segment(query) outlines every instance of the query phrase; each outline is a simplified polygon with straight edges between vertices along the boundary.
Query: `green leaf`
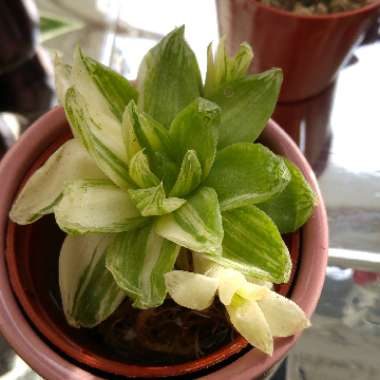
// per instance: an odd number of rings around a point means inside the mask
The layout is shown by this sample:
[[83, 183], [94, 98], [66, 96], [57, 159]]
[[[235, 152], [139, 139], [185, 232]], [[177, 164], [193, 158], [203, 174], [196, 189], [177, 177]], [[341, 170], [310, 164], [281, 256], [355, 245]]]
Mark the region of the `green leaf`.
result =
[[117, 120], [121, 121], [124, 110], [128, 103], [132, 100], [137, 100], [138, 94], [136, 89], [130, 84], [128, 80], [119, 74], [84, 54], [78, 46], [74, 53], [73, 76], [73, 82], [80, 93], [88, 100], [90, 105], [94, 104], [94, 107], [101, 106], [96, 112], [112, 113]]
[[64, 105], [64, 101], [66, 92], [72, 85], [71, 74], [72, 68], [70, 65], [63, 63], [62, 59], [55, 53], [54, 60], [54, 65], [55, 87], [56, 91], [58, 100], [61, 105]]
[[147, 156], [153, 173], [164, 183], [165, 190], [169, 190], [173, 186], [178, 170], [177, 165], [169, 158], [172, 154], [172, 142], [168, 130], [145, 113], [138, 111], [135, 103], [131, 101], [125, 111], [123, 119], [123, 135], [127, 153], [128, 160], [130, 161], [134, 155], [142, 149]]
[[156, 234], [151, 224], [137, 231], [129, 232], [118, 234], [107, 252], [106, 266], [110, 270], [119, 286], [126, 291], [131, 298], [134, 299], [134, 306], [141, 309], [156, 307], [162, 304], [166, 296], [166, 289], [164, 279], [164, 274], [172, 270], [179, 252], [180, 247], [175, 244], [164, 239]]
[[261, 144], [239, 143], [227, 147], [217, 153], [214, 165], [205, 184], [215, 189], [218, 195], [222, 210], [224, 210], [240, 207], [247, 204], [253, 204], [265, 201], [282, 191], [288, 183], [290, 179], [290, 174], [282, 158], [277, 156]]
[[[124, 189], [136, 186], [129, 176], [126, 154], [121, 135], [121, 127], [117, 120], [102, 113], [96, 113], [96, 108], [91, 104], [92, 113], [90, 113], [90, 107], [82, 95], [72, 87], [67, 92], [65, 98], [65, 113], [75, 137], [79, 139], [96, 162], [98, 166], [115, 184]], [[92, 114], [94, 111], [97, 117], [96, 122]]]
[[143, 112], [139, 112], [134, 101], [131, 101], [126, 108], [123, 119], [123, 135], [129, 159], [139, 150], [142, 148], [146, 149], [148, 156], [154, 152], [160, 152], [169, 155], [172, 149], [172, 143], [168, 130], [147, 114]]
[[104, 178], [104, 174], [100, 171], [91, 157], [77, 140], [73, 139], [68, 141], [52, 154], [42, 167], [37, 170], [29, 179], [17, 197], [10, 212], [10, 218], [15, 222], [22, 225], [31, 223], [37, 220], [41, 217], [46, 214], [52, 213], [54, 207], [60, 199], [66, 182], [78, 179], [85, 178], [99, 179]]
[[272, 69], [259, 74], [252, 75], [226, 83], [216, 93], [208, 98], [220, 106], [222, 110], [218, 147], [222, 148], [228, 145], [239, 142], [252, 142], [257, 139], [272, 114], [278, 98], [282, 81], [282, 71], [279, 69]]
[[129, 195], [132, 200], [136, 206], [139, 210], [142, 216], [150, 216], [163, 215], [172, 212], [182, 206], [186, 201], [185, 199], [177, 198], [166, 198], [165, 191], [162, 182], [157, 186], [153, 187], [144, 189], [132, 189], [128, 190]]
[[146, 112], [165, 126], [168, 127], [176, 114], [193, 100], [201, 95], [202, 84], [201, 77], [197, 61], [193, 52], [184, 39], [184, 26], [174, 30], [165, 37], [154, 47], [145, 56], [140, 66], [137, 80], [140, 95], [138, 101], [139, 109]]
[[84, 26], [83, 22], [76, 20], [65, 18], [65, 17], [48, 14], [41, 14], [39, 20], [40, 33], [38, 37], [39, 43], [43, 43], [54, 38], [81, 28]]
[[247, 206], [223, 212], [223, 225], [224, 229], [223, 252], [221, 256], [208, 255], [207, 257], [218, 264], [235, 269], [251, 277], [270, 281], [276, 283], [286, 283], [289, 279], [291, 268], [291, 259], [287, 248], [277, 228], [270, 218], [262, 211], [254, 206]]
[[126, 297], [126, 293], [119, 288], [111, 274], [106, 268], [105, 263], [105, 256], [106, 250], [111, 240], [112, 235], [96, 234], [89, 234], [80, 236], [67, 236], [62, 246], [59, 259], [59, 283], [64, 312], [67, 320], [70, 325], [76, 327], [85, 327], [90, 328], [95, 326], [110, 316], [117, 308]]
[[178, 168], [176, 163], [171, 160], [164, 154], [159, 152], [155, 152], [152, 160], [154, 167], [154, 171], [159, 179], [162, 181], [165, 191], [168, 192], [173, 187], [175, 182], [178, 175], [179, 168]]
[[231, 81], [245, 77], [248, 69], [252, 61], [253, 55], [251, 47], [246, 43], [242, 43], [238, 51], [234, 57], [229, 57], [226, 52], [225, 47], [225, 37], [221, 37], [216, 54], [215, 60], [213, 59], [212, 48], [212, 44], [208, 45], [207, 56], [207, 72], [205, 84], [205, 96], [208, 97], [215, 93], [222, 85]]
[[179, 174], [175, 183], [171, 191], [170, 192], [170, 196], [177, 196], [179, 197], [187, 195], [197, 188], [200, 184], [202, 179], [202, 170], [201, 165], [198, 159], [197, 154], [194, 150], [189, 150], [185, 155], [183, 159]]
[[269, 215], [273, 221], [274, 221], [281, 233], [287, 233], [294, 232], [307, 222], [313, 211], [316, 201], [316, 197], [313, 191], [301, 172], [295, 165], [288, 160], [284, 159], [291, 176], [291, 180], [284, 190], [279, 194], [263, 203], [258, 204], [257, 206]]
[[107, 180], [77, 180], [67, 185], [61, 200], [54, 209], [56, 220], [61, 229], [68, 233], [77, 233], [81, 234], [89, 232], [118, 232], [131, 230], [139, 227], [147, 222], [146, 218], [142, 218], [127, 193], [121, 190]]
[[220, 108], [215, 104], [205, 99], [197, 98], [176, 116], [170, 128], [170, 135], [172, 138], [178, 161], [181, 161], [188, 150], [195, 150], [202, 166], [203, 173], [203, 177], [206, 178], [213, 164], [215, 157], [218, 138], [218, 129], [220, 122]]
[[156, 232], [161, 236], [177, 244], [192, 250], [200, 252], [206, 252], [212, 255], [218, 255], [221, 251], [221, 245], [223, 238], [223, 231], [222, 220], [217, 195], [215, 191], [211, 188], [203, 187], [196, 192], [192, 197], [188, 199], [185, 205], [171, 214], [160, 217], [157, 221], [155, 227]]
[[143, 150], [141, 150], [133, 156], [130, 162], [129, 172], [130, 176], [136, 184], [142, 188], [146, 188], [153, 187], [159, 185], [160, 181], [150, 169], [148, 159]]

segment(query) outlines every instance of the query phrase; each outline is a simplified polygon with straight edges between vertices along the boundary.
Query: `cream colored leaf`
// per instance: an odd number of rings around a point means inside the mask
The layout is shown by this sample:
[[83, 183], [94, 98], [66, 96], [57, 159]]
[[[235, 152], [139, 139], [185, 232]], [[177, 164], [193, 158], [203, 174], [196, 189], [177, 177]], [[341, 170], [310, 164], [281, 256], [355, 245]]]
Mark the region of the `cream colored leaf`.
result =
[[310, 326], [310, 322], [301, 308], [291, 300], [272, 291], [270, 291], [267, 296], [260, 300], [258, 304], [264, 314], [273, 335], [277, 337], [284, 337], [291, 336]]
[[245, 300], [239, 296], [235, 296], [232, 303], [226, 307], [232, 323], [238, 332], [252, 345], [271, 356], [273, 352], [273, 339], [270, 328], [261, 309], [256, 301]]
[[191, 272], [176, 270], [165, 274], [165, 282], [169, 294], [176, 303], [182, 306], [195, 310], [204, 310], [212, 304], [218, 285], [218, 280], [207, 276]]

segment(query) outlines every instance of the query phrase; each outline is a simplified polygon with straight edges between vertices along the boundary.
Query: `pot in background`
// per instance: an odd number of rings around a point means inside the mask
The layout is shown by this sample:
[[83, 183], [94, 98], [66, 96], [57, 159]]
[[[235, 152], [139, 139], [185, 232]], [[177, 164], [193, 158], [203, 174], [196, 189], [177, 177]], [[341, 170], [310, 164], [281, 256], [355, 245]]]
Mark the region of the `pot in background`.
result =
[[356, 10], [324, 15], [302, 15], [265, 5], [256, 0], [218, 0], [217, 5], [219, 28], [222, 35], [226, 35], [228, 48], [232, 52], [236, 52], [241, 42], [246, 41], [253, 46], [255, 56], [251, 68], [252, 72], [261, 72], [276, 66], [282, 68], [284, 75], [284, 80], [280, 96], [280, 102], [286, 102], [301, 100], [317, 94], [330, 85], [336, 77], [340, 68], [349, 62], [353, 48], [361, 42], [367, 30], [379, 15], [380, 1], [376, 0], [370, 4]]
[[[274, 354], [269, 357], [255, 349], [241, 351], [247, 344], [243, 338], [239, 338], [212, 354], [191, 362], [172, 366], [146, 366], [127, 364], [119, 361], [93, 339], [90, 332], [83, 329], [73, 329], [65, 322], [57, 296], [57, 258], [63, 235], [54, 222], [52, 217], [46, 217], [29, 226], [18, 226], [9, 221], [8, 213], [17, 192], [26, 180], [71, 134], [62, 108], [55, 108], [40, 119], [30, 128], [6, 155], [0, 165], [0, 176], [2, 183], [0, 190], [0, 328], [1, 332], [18, 354], [45, 379], [99, 379], [114, 374], [144, 377], [158, 377], [188, 374], [206, 379], [259, 379], [266, 375], [286, 354], [295, 343], [298, 336], [276, 340]], [[314, 312], [323, 284], [327, 259], [327, 218], [317, 183], [311, 169], [300, 151], [287, 135], [271, 120], [259, 140], [278, 153], [286, 156], [299, 166], [318, 195], [319, 203], [310, 219], [300, 232], [289, 236], [288, 243], [295, 264], [291, 284], [279, 286], [278, 291], [287, 295], [300, 305], [309, 317]]]

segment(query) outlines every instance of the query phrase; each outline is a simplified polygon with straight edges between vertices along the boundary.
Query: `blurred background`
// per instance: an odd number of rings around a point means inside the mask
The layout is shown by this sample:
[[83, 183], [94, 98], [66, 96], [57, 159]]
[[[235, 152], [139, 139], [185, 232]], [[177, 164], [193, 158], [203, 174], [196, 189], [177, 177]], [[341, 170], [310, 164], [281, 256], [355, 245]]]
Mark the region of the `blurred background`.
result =
[[[340, 380], [347, 379], [374, 380], [380, 378], [380, 227], [380, 58], [379, 14], [377, 10], [367, 22], [350, 55], [346, 57], [339, 74], [322, 90], [312, 96], [289, 102], [280, 101], [273, 117], [298, 144], [315, 170], [325, 200], [329, 218], [330, 238], [329, 264], [326, 281], [321, 299], [312, 321], [313, 327], [306, 331], [276, 375], [276, 379], [299, 380]], [[186, 24], [186, 38], [198, 58], [203, 76], [206, 68], [206, 48], [210, 41], [217, 41], [220, 33], [216, 2], [212, 0], [40, 0], [33, 1], [2, 0], [0, 4], [0, 157], [11, 146], [33, 121], [56, 104], [52, 66], [52, 58], [55, 53], [61, 54], [66, 62], [70, 63], [74, 46], [79, 43], [88, 54], [131, 79], [136, 77], [139, 63], [146, 52], [164, 35], [176, 26]], [[0, 336], [0, 380], [31, 379], [39, 378], [12, 350]], [[219, 16], [225, 18], [221, 29], [233, 28], [232, 14], [219, 9]], [[260, 62], [260, 50], [253, 47], [256, 57]], [[266, 44], [276, 44], [274, 35]], [[218, 4], [226, 5], [229, 0], [221, 0]]]

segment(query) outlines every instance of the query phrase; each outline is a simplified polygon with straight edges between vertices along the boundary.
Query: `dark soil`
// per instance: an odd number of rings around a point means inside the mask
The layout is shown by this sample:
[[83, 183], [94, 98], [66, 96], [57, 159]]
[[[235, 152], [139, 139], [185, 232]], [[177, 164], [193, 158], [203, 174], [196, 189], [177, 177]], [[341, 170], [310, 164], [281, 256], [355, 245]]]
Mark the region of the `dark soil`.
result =
[[342, 12], [357, 9], [369, 4], [376, 0], [261, 0], [262, 3], [278, 8], [289, 11], [299, 14], [310, 15], [319, 15]]

